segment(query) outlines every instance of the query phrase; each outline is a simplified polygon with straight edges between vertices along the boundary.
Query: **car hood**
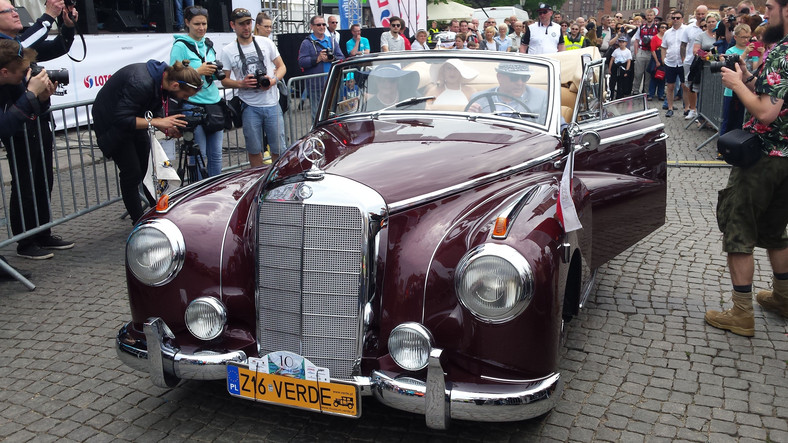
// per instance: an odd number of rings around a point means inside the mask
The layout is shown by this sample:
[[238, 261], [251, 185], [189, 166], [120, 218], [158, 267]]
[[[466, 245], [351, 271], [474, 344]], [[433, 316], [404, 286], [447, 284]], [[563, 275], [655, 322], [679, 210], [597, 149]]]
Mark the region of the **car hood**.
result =
[[309, 137], [318, 137], [325, 146], [325, 157], [319, 165], [325, 173], [343, 176], [367, 185], [376, 191], [390, 204], [446, 189], [508, 169], [556, 150], [560, 144], [558, 138], [520, 124], [494, 120], [470, 121], [466, 118], [380, 118], [335, 123], [320, 127], [298, 142], [278, 163], [272, 178], [276, 180], [298, 175], [311, 166], [300, 151], [301, 144]]

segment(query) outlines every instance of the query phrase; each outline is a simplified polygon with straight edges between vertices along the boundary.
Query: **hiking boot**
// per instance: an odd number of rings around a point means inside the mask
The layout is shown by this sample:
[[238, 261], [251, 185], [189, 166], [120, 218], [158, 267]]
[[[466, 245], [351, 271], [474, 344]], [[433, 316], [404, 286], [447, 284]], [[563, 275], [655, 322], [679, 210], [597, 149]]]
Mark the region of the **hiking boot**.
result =
[[754, 317], [751, 292], [743, 293], [734, 290], [732, 296], [733, 307], [727, 310], [721, 312], [717, 311], [707, 311], [704, 318], [707, 323], [714, 327], [721, 329], [730, 331], [736, 334], [748, 337], [754, 336]]
[[75, 243], [63, 240], [60, 236], [51, 235], [46, 237], [38, 238], [35, 240], [39, 247], [47, 249], [64, 250], [74, 248], [74, 244]]
[[45, 250], [39, 247], [36, 243], [31, 243], [26, 245], [17, 247], [17, 256], [25, 258], [35, 260], [41, 260], [48, 259], [54, 257], [53, 253]]
[[766, 310], [777, 313], [783, 317], [788, 318], [788, 280], [778, 280], [773, 278], [773, 290], [769, 291], [767, 290], [759, 291], [756, 297], [756, 302]]

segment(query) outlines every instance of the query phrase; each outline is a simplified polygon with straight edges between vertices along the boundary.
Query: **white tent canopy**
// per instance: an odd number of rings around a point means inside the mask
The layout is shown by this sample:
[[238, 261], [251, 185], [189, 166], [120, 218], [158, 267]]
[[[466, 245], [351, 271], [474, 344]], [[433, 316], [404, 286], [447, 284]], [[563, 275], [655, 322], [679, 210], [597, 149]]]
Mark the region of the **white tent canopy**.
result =
[[435, 20], [444, 21], [454, 19], [470, 19], [473, 11], [473, 8], [451, 1], [447, 3], [434, 4], [430, 2], [427, 7], [427, 15], [428, 21]]

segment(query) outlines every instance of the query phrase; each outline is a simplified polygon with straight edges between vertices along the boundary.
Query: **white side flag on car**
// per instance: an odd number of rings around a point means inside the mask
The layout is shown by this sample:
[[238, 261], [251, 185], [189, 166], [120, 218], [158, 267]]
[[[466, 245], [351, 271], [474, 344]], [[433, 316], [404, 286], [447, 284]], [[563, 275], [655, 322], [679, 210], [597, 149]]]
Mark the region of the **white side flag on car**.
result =
[[564, 232], [570, 232], [582, 228], [572, 197], [572, 183], [574, 163], [574, 149], [567, 158], [565, 167], [562, 176], [559, 189], [559, 196], [556, 211], [557, 218], [564, 228]]
[[170, 193], [181, 186], [181, 180], [168, 158], [164, 150], [156, 137], [150, 132], [151, 148], [146, 175], [143, 180], [143, 184], [154, 198], [158, 200], [161, 195]]

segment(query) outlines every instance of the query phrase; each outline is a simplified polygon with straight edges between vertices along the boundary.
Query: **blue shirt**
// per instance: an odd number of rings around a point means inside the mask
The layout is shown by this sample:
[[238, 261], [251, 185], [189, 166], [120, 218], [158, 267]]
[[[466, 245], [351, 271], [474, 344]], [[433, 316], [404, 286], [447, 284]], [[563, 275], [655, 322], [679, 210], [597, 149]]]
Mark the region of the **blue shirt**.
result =
[[[314, 33], [310, 33], [310, 37], [313, 42], [317, 42], [324, 49], [333, 49], [334, 45], [333, 44], [334, 42], [329, 34], [327, 33], [324, 34], [324, 38], [322, 40], [318, 40]], [[326, 73], [330, 71], [331, 63], [329, 62], [324, 62], [322, 67], [324, 72]]]
[[[368, 38], [360, 37], [359, 45], [358, 50], [361, 54], [365, 50], [371, 50]], [[347, 56], [350, 56], [352, 51], [355, 46], [355, 42], [352, 38], [346, 42]]]

